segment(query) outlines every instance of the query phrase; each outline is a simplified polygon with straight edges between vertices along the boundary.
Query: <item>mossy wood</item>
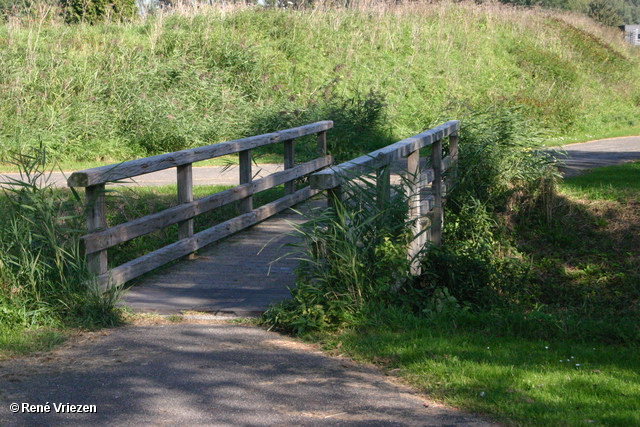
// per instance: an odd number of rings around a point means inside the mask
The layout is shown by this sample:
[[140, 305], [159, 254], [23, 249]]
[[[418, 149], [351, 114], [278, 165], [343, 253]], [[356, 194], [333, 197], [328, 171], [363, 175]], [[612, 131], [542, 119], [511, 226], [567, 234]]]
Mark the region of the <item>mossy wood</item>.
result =
[[[326, 131], [334, 126], [332, 121], [322, 121], [311, 124], [267, 134], [186, 150], [75, 172], [68, 179], [69, 187], [86, 187], [87, 219], [88, 234], [82, 237], [90, 269], [97, 276], [103, 292], [174, 260], [191, 254], [195, 251], [222, 238], [262, 221], [318, 193], [308, 187], [294, 192], [294, 180], [330, 165], [333, 159], [326, 155]], [[105, 184], [173, 167], [177, 168], [177, 194], [178, 206], [106, 229], [107, 225], [104, 198]], [[193, 196], [192, 163], [239, 152], [240, 168], [240, 186], [194, 201]], [[107, 271], [107, 249], [115, 245], [169, 226], [179, 224], [179, 241]], [[254, 181], [251, 174], [251, 149], [278, 142], [285, 142], [285, 170]], [[198, 215], [239, 200], [241, 212], [239, 216], [195, 234], [193, 227], [193, 218]], [[296, 166], [294, 156], [294, 139], [316, 133], [318, 141], [318, 158]], [[287, 194], [282, 198], [253, 210], [252, 195], [285, 183]]]

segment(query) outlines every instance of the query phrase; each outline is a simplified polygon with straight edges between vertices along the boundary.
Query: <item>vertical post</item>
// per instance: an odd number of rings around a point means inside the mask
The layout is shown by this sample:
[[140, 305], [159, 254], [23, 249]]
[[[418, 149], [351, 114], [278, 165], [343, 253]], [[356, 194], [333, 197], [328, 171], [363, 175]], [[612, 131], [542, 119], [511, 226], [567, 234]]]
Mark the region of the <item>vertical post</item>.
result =
[[383, 209], [384, 207], [389, 201], [391, 197], [390, 167], [388, 164], [387, 166], [376, 170], [376, 175], [377, 205], [379, 209]]
[[331, 188], [327, 190], [327, 196], [328, 207], [331, 208], [335, 208], [335, 205], [343, 200], [343, 194], [342, 187], [343, 186], [339, 185], [337, 187]]
[[434, 180], [432, 184], [432, 190], [434, 197], [433, 219], [431, 229], [431, 239], [432, 243], [438, 246], [441, 244], [443, 224], [442, 184], [442, 140], [437, 140], [432, 146], [432, 152], [431, 161], [434, 174]]
[[[189, 203], [193, 201], [193, 191], [192, 168], [192, 164], [185, 165], [177, 166], [177, 200], [179, 204]], [[193, 223], [193, 218], [179, 223], [179, 229], [178, 234], [180, 239], [192, 237], [194, 232]]]
[[[239, 152], [239, 180], [240, 184], [248, 183], [252, 181], [251, 158], [251, 150], [244, 150]], [[248, 196], [240, 201], [239, 208], [241, 214], [247, 213], [253, 210], [252, 196]]]
[[[284, 143], [284, 166], [285, 170], [288, 169], [293, 168], [295, 163], [294, 158], [294, 140], [285, 140]], [[284, 183], [285, 189], [285, 195], [289, 195], [295, 193], [295, 181], [291, 180]]]
[[[177, 166], [177, 200], [178, 204], [189, 203], [193, 201], [193, 189], [192, 168], [192, 164], [188, 164], [184, 165]], [[178, 239], [180, 240], [194, 236], [194, 221], [192, 218], [178, 223]], [[187, 256], [188, 260], [194, 258], [193, 252]]]
[[317, 133], [317, 153], [318, 157], [325, 156], [327, 153], [327, 146], [326, 139], [327, 131], [322, 131]]
[[451, 158], [453, 162], [457, 163], [458, 159], [458, 144], [459, 138], [457, 132], [449, 136], [449, 155]]
[[417, 255], [421, 250], [425, 242], [424, 234], [422, 234], [420, 204], [421, 200], [421, 176], [419, 150], [416, 150], [407, 157], [408, 162], [407, 167], [409, 186], [409, 208], [408, 210], [409, 218], [413, 223], [413, 238], [410, 244], [408, 254], [411, 264], [411, 274], [415, 275], [419, 275], [421, 271], [419, 259], [417, 259]]
[[[105, 183], [92, 186], [85, 187], [86, 219], [87, 230], [88, 234], [106, 228], [105, 191]], [[88, 268], [91, 273], [97, 276], [106, 273], [108, 268], [107, 263], [107, 249], [87, 255]]]

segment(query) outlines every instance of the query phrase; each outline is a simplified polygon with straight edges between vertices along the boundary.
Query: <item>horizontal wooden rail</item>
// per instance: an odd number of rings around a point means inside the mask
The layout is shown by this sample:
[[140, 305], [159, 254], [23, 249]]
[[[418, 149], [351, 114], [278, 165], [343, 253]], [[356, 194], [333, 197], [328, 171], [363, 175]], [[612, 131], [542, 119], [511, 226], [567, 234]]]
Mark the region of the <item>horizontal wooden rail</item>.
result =
[[118, 181], [153, 172], [194, 163], [201, 161], [263, 146], [325, 131], [333, 127], [333, 121], [322, 121], [315, 123], [277, 132], [244, 138], [236, 140], [155, 156], [75, 172], [69, 177], [67, 182], [69, 187], [87, 187], [104, 183]]
[[[68, 179], [69, 187], [85, 187], [87, 210], [87, 234], [81, 238], [90, 269], [97, 278], [103, 291], [139, 276], [169, 262], [188, 255], [201, 248], [233, 233], [255, 224], [319, 192], [308, 187], [295, 192], [295, 180], [329, 166], [332, 162], [331, 156], [326, 155], [326, 131], [333, 127], [333, 121], [322, 121], [316, 123], [271, 133], [116, 164], [74, 172]], [[106, 219], [105, 200], [105, 183], [120, 181], [144, 174], [170, 168], [176, 168], [178, 206], [108, 228]], [[197, 200], [193, 200], [192, 163], [234, 153], [239, 153], [239, 186]], [[178, 241], [126, 263], [108, 270], [107, 251], [111, 247], [169, 226], [178, 223]], [[251, 172], [251, 149], [279, 142], [284, 143], [284, 170], [254, 181]], [[194, 234], [193, 217], [236, 201], [239, 202], [240, 215], [234, 218]], [[318, 158], [296, 166], [294, 156], [294, 138], [317, 134]], [[252, 196], [257, 193], [283, 184], [285, 188], [285, 197], [254, 209]]]
[[433, 143], [458, 132], [460, 125], [460, 121], [449, 121], [435, 128], [431, 129], [409, 138], [400, 141], [352, 160], [311, 175], [310, 182], [312, 188], [323, 190], [334, 188], [340, 185], [344, 179], [351, 179], [360, 174], [368, 173], [372, 171], [386, 166], [394, 160], [408, 156], [412, 153]]

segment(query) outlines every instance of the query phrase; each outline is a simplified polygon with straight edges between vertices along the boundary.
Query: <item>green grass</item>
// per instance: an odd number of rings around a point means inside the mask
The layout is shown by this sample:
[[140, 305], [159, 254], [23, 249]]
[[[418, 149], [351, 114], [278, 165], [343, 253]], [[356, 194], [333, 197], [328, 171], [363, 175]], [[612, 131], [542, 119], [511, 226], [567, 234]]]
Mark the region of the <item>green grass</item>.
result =
[[590, 200], [610, 200], [615, 201], [628, 200], [640, 192], [640, 162], [634, 162], [617, 166], [594, 169], [576, 177], [565, 180], [562, 186], [563, 191], [575, 197], [586, 198]]
[[44, 328], [10, 328], [0, 327], [0, 361], [3, 358], [29, 354], [36, 352], [41, 352], [48, 351], [66, 341], [69, 331], [64, 329]]
[[356, 329], [324, 337], [328, 348], [341, 344], [339, 352], [350, 355], [359, 360], [376, 363], [404, 379], [429, 396], [465, 410], [481, 413], [507, 425], [528, 426], [580, 426], [591, 425], [628, 427], [640, 425], [640, 348], [636, 346], [614, 346], [603, 344], [589, 344], [552, 340], [543, 341], [496, 335], [489, 324], [474, 329], [459, 326], [453, 321], [432, 321], [395, 310], [388, 310]]

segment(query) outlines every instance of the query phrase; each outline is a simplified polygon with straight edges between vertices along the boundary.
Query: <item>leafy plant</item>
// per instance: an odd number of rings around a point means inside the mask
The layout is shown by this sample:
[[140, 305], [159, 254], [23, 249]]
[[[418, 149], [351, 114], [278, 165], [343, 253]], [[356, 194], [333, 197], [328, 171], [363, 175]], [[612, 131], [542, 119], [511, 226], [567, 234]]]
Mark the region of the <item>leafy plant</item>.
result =
[[96, 283], [92, 280], [81, 252], [79, 241], [83, 216], [79, 197], [75, 192], [70, 199], [54, 188], [48, 181], [45, 149], [39, 149], [29, 153], [15, 155], [13, 162], [20, 169], [21, 179], [10, 179], [2, 184], [2, 194], [3, 214], [0, 218], [0, 321], [6, 327], [27, 327], [70, 323], [88, 326], [111, 324], [117, 321], [118, 315], [115, 306], [116, 294], [102, 295]]
[[60, 4], [63, 10], [65, 22], [70, 23], [82, 23], [95, 24], [106, 20], [121, 21], [132, 20], [137, 14], [136, 0], [61, 0]]
[[293, 299], [281, 303], [269, 309], [264, 316], [264, 320], [271, 325], [300, 334], [312, 331], [333, 328], [350, 322], [369, 307], [388, 301], [408, 276], [410, 261], [407, 256], [407, 247], [411, 234], [411, 225], [407, 217], [407, 196], [402, 186], [394, 188], [392, 198], [385, 203], [378, 202], [375, 178], [366, 175], [354, 183], [345, 183], [345, 200], [335, 200], [333, 208], [323, 212], [314, 212], [309, 221], [296, 229], [303, 239], [301, 259], [297, 274], [297, 284], [291, 291]]

